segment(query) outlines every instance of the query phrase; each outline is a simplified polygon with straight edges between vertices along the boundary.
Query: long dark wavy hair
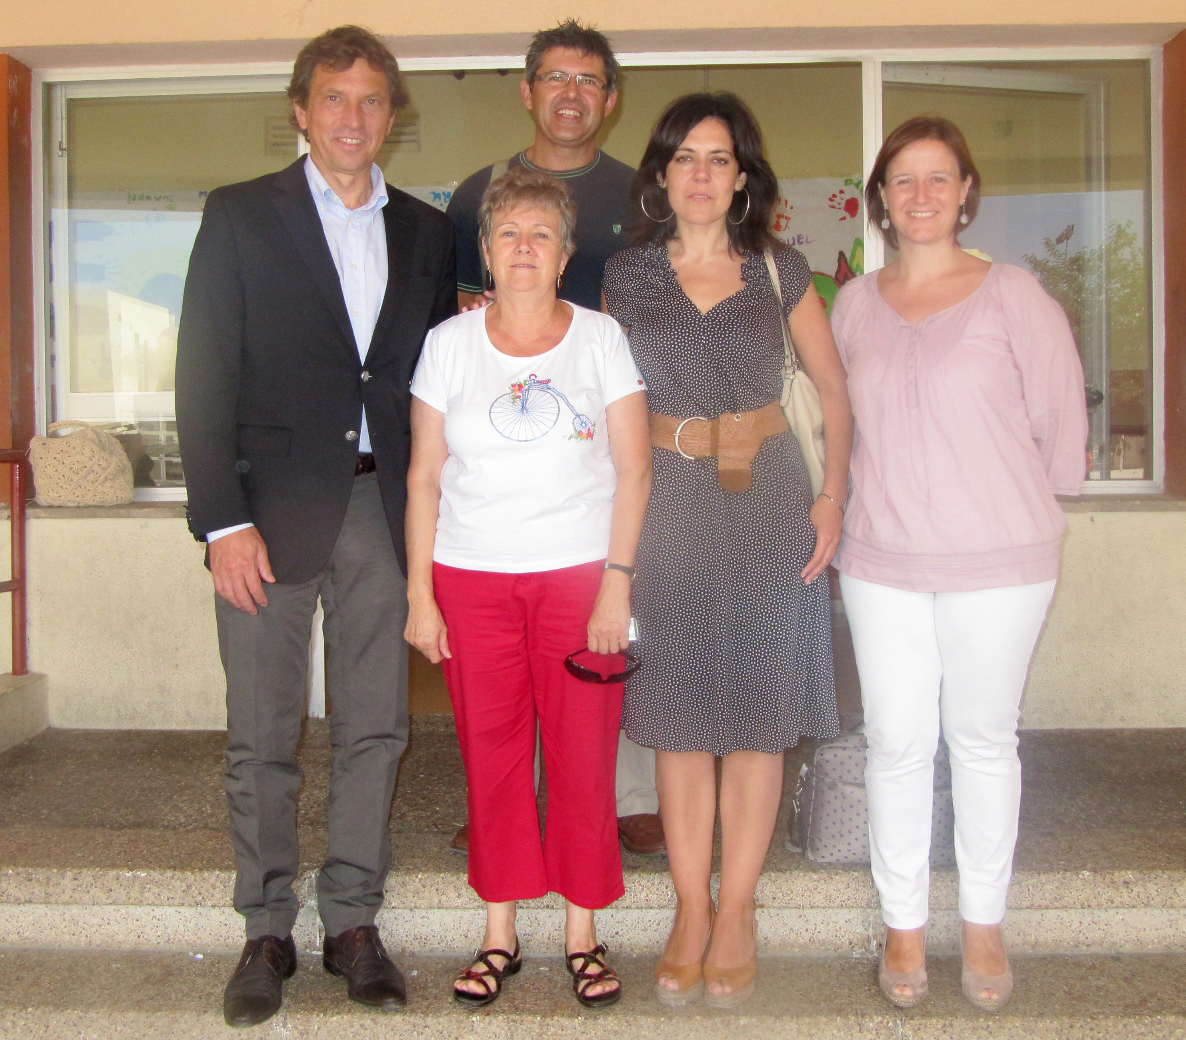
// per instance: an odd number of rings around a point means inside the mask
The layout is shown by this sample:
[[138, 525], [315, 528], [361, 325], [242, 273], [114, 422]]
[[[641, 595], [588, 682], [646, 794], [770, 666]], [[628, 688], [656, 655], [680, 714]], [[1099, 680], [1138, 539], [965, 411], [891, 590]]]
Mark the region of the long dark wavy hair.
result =
[[770, 228], [778, 193], [777, 179], [765, 156], [761, 131], [750, 109], [739, 97], [729, 92], [704, 92], [685, 95], [674, 100], [661, 115], [650, 138], [633, 183], [632, 194], [637, 212], [630, 232], [636, 244], [669, 240], [675, 234], [675, 221], [669, 204], [666, 191], [659, 183], [674, 155], [693, 128], [706, 119], [718, 119], [729, 129], [740, 170], [746, 174], [745, 190], [750, 195], [747, 212], [744, 191], [737, 192], [727, 214], [727, 224], [731, 247], [736, 251], [757, 253], [774, 245], [776, 240]]

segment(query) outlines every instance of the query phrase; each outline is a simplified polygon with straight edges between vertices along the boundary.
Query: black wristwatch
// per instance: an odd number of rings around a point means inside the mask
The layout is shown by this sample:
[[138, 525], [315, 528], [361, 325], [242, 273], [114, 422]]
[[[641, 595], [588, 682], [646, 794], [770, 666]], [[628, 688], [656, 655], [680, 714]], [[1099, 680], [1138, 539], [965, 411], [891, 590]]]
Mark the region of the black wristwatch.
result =
[[607, 561], [605, 564], [605, 570], [615, 570], [623, 572], [632, 581], [634, 580], [636, 571], [635, 567]]

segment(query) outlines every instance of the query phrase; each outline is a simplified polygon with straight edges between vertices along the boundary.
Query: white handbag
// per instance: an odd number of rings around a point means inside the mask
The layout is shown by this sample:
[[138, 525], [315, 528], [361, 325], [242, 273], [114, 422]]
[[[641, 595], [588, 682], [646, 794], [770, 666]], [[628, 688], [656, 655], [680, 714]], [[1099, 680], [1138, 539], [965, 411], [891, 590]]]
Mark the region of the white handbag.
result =
[[784, 348], [784, 381], [781, 405], [791, 428], [799, 442], [813, 494], [818, 496], [823, 488], [825, 448], [823, 413], [819, 394], [814, 384], [800, 365], [783, 311], [780, 281], [772, 252], [768, 249], [763, 252], [778, 304]]

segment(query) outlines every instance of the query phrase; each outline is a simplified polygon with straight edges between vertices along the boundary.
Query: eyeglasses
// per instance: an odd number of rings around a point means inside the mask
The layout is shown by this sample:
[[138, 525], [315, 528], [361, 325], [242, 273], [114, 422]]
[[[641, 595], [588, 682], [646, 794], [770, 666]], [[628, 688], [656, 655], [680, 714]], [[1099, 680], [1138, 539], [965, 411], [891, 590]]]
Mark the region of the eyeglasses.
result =
[[[581, 681], [598, 684], [607, 684], [620, 683], [637, 670], [641, 664], [640, 659], [628, 650], [615, 654], [598, 654], [584, 648], [567, 656], [564, 661], [565, 667], [572, 676]], [[612, 667], [615, 671], [606, 671]]]
[[562, 89], [566, 87], [570, 81], [574, 80], [579, 91], [591, 93], [598, 93], [607, 86], [602, 80], [595, 76], [588, 74], [575, 74], [557, 70], [540, 74], [535, 77], [535, 81], [551, 88]]

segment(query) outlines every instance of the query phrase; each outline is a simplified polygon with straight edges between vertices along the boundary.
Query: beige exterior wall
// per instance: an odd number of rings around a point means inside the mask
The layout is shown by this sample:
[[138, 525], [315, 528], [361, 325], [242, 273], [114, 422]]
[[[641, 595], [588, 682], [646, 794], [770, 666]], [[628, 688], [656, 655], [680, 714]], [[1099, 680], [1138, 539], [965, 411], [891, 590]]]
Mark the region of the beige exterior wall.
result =
[[[139, 516], [115, 518], [33, 517], [30, 522], [30, 668], [48, 676], [50, 725], [85, 728], [220, 728], [224, 725], [223, 680], [217, 652], [210, 581], [201, 563], [201, 552], [179, 517], [162, 518], [149, 506]], [[1102, 511], [1075, 505], [1064, 555], [1063, 579], [1034, 662], [1024, 710], [1024, 725], [1029, 728], [1138, 727], [1186, 726], [1186, 639], [1186, 510]], [[0, 552], [7, 554], [7, 524], [0, 525]], [[8, 654], [6, 616], [0, 608], [4, 631], [0, 653]]]
[[1064, 550], [1062, 575], [1049, 618], [1033, 662], [1023, 713], [1023, 726], [1030, 728], [1153, 727], [1186, 727], [1186, 508], [1152, 511], [1106, 511], [1078, 502], [1068, 516], [1069, 531]]
[[[525, 34], [574, 14], [570, 0], [510, 0], [480, 7], [467, 0], [445, 0], [430, 4], [401, 2], [382, 5], [366, 0], [209, 0], [202, 4], [161, 3], [157, 0], [132, 0], [103, 6], [99, 15], [92, 0], [46, 0], [40, 3], [7, 3], [0, 7], [0, 49], [36, 66], [55, 61], [72, 62], [70, 48], [112, 47], [134, 57], [136, 48], [150, 48], [141, 56], [167, 59], [185, 53], [195, 60], [216, 61], [291, 57], [292, 45], [334, 25], [355, 21], [395, 40], [400, 54], [520, 53]], [[1181, 0], [1045, 0], [993, 0], [961, 5], [945, 0], [907, 0], [898, 4], [822, 4], [808, 0], [756, 0], [741, 7], [712, 0], [686, 0], [677, 7], [626, 0], [597, 0], [577, 12], [613, 36], [620, 49], [629, 51], [697, 46], [710, 49], [751, 46], [755, 49], [888, 42], [904, 47], [957, 42], [980, 46], [1013, 42], [1085, 43], [1166, 42], [1184, 24]], [[1009, 36], [998, 39], [981, 31], [969, 37], [969, 27], [1009, 27]]]
[[[403, 1], [379, 6], [370, 0], [256, 0], [248, 5], [235, 0], [209, 0], [202, 4], [162, 4], [153, 0], [134, 0], [103, 6], [100, 17], [92, 0], [46, 0], [40, 3], [6, 4], [0, 19], [0, 39], [6, 47], [118, 42], [241, 40], [307, 37], [328, 26], [353, 21], [378, 31], [397, 36], [443, 36], [474, 33], [523, 33], [569, 16], [575, 7], [567, 0], [506, 0], [496, 5], [477, 6], [464, 0], [440, 0], [432, 5]], [[755, 0], [741, 7], [712, 0], [685, 0], [676, 8], [662, 4], [640, 4], [633, 0], [595, 0], [580, 12], [607, 30], [663, 30], [677, 24], [707, 29], [736, 28], [740, 20], [754, 27], [854, 27], [887, 26], [1128, 24], [1135, 21], [1168, 23], [1182, 20], [1181, 0], [1144, 0], [1138, 5], [1122, 0], [990, 0], [972, 5], [956, 5], [947, 0], [917, 0], [893, 5], [821, 4], [807, 0]]]
[[[29, 622], [30, 670], [48, 674], [50, 726], [73, 728], [114, 728], [213, 729], [225, 726], [223, 677], [217, 651], [212, 584], [202, 564], [202, 548], [193, 540], [182, 517], [157, 518], [150, 507], [139, 517], [30, 519], [28, 529]], [[0, 604], [0, 670], [10, 667], [6, 604]], [[8, 523], [0, 524], [0, 553], [8, 554]], [[180, 512], [166, 507], [155, 512]]]

